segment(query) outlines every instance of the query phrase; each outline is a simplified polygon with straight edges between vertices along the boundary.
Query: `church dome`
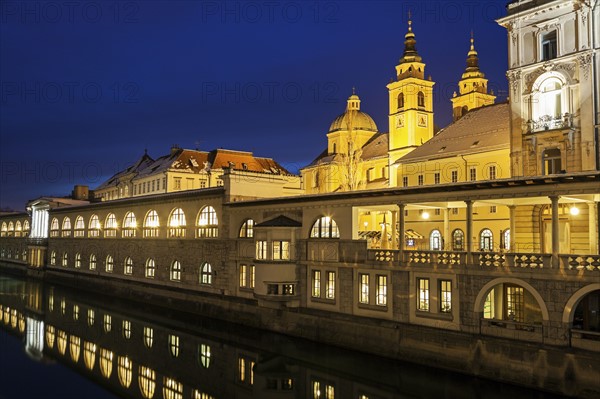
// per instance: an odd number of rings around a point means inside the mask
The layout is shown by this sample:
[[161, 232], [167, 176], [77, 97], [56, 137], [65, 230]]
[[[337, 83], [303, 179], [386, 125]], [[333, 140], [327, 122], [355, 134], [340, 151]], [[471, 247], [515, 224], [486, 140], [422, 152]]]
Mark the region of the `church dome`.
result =
[[367, 131], [378, 132], [377, 126], [371, 116], [364, 112], [360, 111], [360, 100], [358, 95], [354, 94], [349, 97], [346, 111], [335, 119], [332, 123], [329, 129], [329, 133], [337, 131], [348, 130], [350, 119], [353, 118], [352, 124], [353, 130], [363, 130]]

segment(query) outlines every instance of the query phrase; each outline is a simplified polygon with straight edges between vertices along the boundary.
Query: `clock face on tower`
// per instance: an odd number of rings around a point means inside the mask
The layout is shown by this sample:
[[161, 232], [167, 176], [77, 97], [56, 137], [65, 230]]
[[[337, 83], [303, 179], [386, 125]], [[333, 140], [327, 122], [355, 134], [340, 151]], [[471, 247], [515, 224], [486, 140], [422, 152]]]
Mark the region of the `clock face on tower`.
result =
[[396, 127], [401, 128], [399, 127], [404, 127], [404, 114], [401, 114], [396, 116]]
[[425, 114], [419, 113], [417, 116], [417, 123], [419, 127], [427, 127], [427, 115]]

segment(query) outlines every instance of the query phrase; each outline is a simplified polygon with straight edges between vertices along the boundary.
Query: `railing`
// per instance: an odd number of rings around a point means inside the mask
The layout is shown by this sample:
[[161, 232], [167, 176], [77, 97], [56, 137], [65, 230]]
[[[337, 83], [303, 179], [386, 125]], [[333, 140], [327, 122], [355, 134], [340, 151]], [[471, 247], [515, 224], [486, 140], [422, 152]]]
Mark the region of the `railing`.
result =
[[399, 251], [397, 250], [377, 249], [379, 250], [368, 250], [368, 259], [373, 260], [377, 262], [397, 262], [399, 259]]
[[478, 262], [479, 266], [487, 266], [502, 267], [506, 265], [506, 254], [498, 252], [475, 252], [474, 255]]
[[544, 342], [544, 333], [542, 324], [536, 324], [520, 322], [510, 320], [490, 319], [480, 318], [480, 333], [483, 334], [537, 342]]
[[542, 254], [520, 253], [509, 254], [509, 266], [519, 267], [524, 268], [551, 268], [551, 260], [552, 256], [549, 254]]
[[547, 130], [551, 130], [567, 128], [572, 127], [573, 123], [573, 118], [571, 114], [566, 113], [561, 117], [556, 117], [548, 115], [543, 116], [536, 120], [530, 120], [524, 123], [524, 130], [528, 133], [542, 131]]
[[560, 255], [561, 265], [565, 268], [572, 270], [600, 271], [600, 255]]

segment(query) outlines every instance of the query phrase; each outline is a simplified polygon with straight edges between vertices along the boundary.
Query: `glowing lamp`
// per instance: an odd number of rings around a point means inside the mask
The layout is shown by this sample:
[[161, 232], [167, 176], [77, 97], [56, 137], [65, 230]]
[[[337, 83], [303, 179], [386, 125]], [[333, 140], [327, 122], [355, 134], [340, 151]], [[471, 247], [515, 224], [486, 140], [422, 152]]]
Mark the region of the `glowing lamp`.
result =
[[569, 211], [572, 216], [576, 216], [579, 215], [580, 211], [576, 206], [572, 206]]
[[429, 219], [430, 215], [427, 211], [424, 211], [421, 216], [422, 218], [426, 220]]

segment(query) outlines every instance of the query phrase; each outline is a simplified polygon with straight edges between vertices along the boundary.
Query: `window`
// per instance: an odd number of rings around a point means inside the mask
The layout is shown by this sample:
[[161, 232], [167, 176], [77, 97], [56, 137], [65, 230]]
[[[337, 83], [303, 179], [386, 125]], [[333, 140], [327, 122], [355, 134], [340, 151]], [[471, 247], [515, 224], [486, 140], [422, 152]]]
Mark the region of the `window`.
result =
[[442, 250], [442, 236], [439, 230], [436, 229], [431, 232], [430, 237], [430, 250], [434, 251], [438, 251]]
[[132, 364], [131, 360], [127, 357], [119, 356], [118, 359], [118, 375], [120, 383], [124, 388], [128, 388], [131, 384], [132, 376]]
[[267, 258], [267, 241], [262, 240], [260, 241], [256, 241], [256, 259], [259, 260], [266, 260]]
[[180, 341], [179, 337], [175, 335], [169, 334], [168, 338], [169, 350], [170, 354], [174, 357], [178, 357], [179, 353], [180, 345]]
[[211, 359], [211, 347], [208, 345], [204, 344], [200, 344], [198, 348], [199, 353], [199, 357], [200, 363], [203, 368], [209, 368]]
[[383, 275], [377, 275], [376, 279], [377, 283], [376, 288], [376, 305], [381, 306], [387, 306], [387, 276]]
[[136, 220], [135, 214], [132, 212], [128, 212], [125, 217], [123, 224], [122, 235], [122, 237], [127, 238], [131, 238], [136, 236], [137, 221]]
[[95, 313], [94, 309], [88, 309], [87, 316], [87, 322], [89, 326], [93, 326], [95, 322]]
[[217, 214], [215, 210], [212, 206], [206, 206], [201, 209], [199, 214], [198, 221], [198, 233], [197, 237], [202, 238], [213, 238], [218, 237], [218, 221]]
[[241, 356], [238, 359], [238, 381], [245, 384], [249, 385], [253, 385], [254, 379], [254, 370], [253, 370], [255, 363], [254, 361], [245, 357]]
[[124, 262], [124, 274], [127, 275], [132, 275], [133, 271], [133, 261], [130, 257], [126, 257], [125, 261]]
[[181, 190], [181, 178], [174, 178], [174, 190]]
[[180, 208], [178, 208], [173, 210], [169, 219], [168, 229], [169, 235], [167, 236], [174, 238], [181, 238], [185, 237], [186, 225], [186, 221], [184, 211]]
[[148, 348], [152, 348], [153, 344], [153, 328], [148, 327], [144, 327], [143, 330], [143, 337], [144, 345]]
[[78, 252], [75, 256], [75, 263], [74, 267], [77, 268], [81, 268], [81, 254], [79, 253]]
[[313, 270], [312, 273], [312, 297], [319, 298], [321, 297], [321, 271], [317, 270]]
[[112, 319], [111, 315], [107, 314], [105, 314], [103, 318], [103, 328], [105, 332], [106, 333], [110, 332], [112, 328]]
[[452, 170], [451, 173], [451, 182], [454, 183], [458, 182], [458, 171], [456, 170]]
[[369, 275], [367, 274], [361, 274], [363, 273], [359, 274], [359, 302], [364, 304], [368, 304], [369, 302]]
[[66, 251], [64, 254], [63, 252], [62, 259], [62, 265], [63, 267], [67, 267], [68, 265], [68, 254]]
[[[53, 218], [51, 222], [50, 231], [50, 237], [58, 237], [59, 235], [59, 223], [57, 218]], [[3, 224], [3, 230], [6, 231], [6, 226], [7, 225]]]
[[470, 181], [476, 181], [477, 177], [477, 169], [475, 167], [471, 167], [469, 170]]
[[155, 271], [156, 267], [155, 262], [153, 258], [149, 258], [146, 262], [145, 269], [145, 277], [148, 278], [154, 278], [155, 276]]
[[544, 150], [542, 157], [543, 170], [542, 172], [544, 175], [557, 174], [562, 172], [561, 155], [561, 151], [557, 147], [552, 149], [548, 149]]
[[483, 251], [491, 251], [493, 248], [493, 234], [491, 230], [489, 229], [483, 229], [480, 234], [480, 250]]
[[450, 313], [452, 309], [452, 281], [448, 280], [440, 280], [439, 282], [440, 286], [439, 291], [440, 289], [440, 312], [445, 313]]
[[453, 231], [452, 236], [452, 247], [454, 251], [463, 251], [464, 249], [464, 234], [462, 230], [458, 229], [457, 229]]
[[145, 399], [152, 399], [154, 394], [156, 385], [155, 380], [155, 374], [154, 370], [144, 366], [140, 366], [138, 372], [138, 380], [140, 391]]
[[91, 254], [90, 256], [89, 263], [89, 270], [96, 270], [96, 266], [97, 262], [96, 256], [95, 254]]
[[339, 232], [337, 224], [330, 216], [324, 216], [320, 218], [313, 224], [310, 237], [313, 238], [339, 238]]
[[429, 278], [417, 278], [418, 297], [417, 308], [420, 311], [429, 311]]
[[506, 312], [505, 319], [512, 320], [518, 322], [524, 322], [524, 292], [522, 287], [510, 285], [505, 285], [505, 306]]
[[146, 215], [144, 222], [144, 229], [143, 236], [149, 238], [155, 238], [159, 236], [159, 220], [157, 212], [154, 210], [150, 210]]
[[401, 92], [398, 96], [397, 101], [397, 105], [398, 109], [404, 108], [404, 94], [402, 93]]
[[403, 187], [408, 187], [408, 178], [409, 177], [405, 176], [403, 178]]
[[335, 399], [335, 389], [333, 385], [328, 384], [318, 381], [312, 381], [312, 399]]
[[290, 258], [290, 242], [288, 241], [273, 241], [272, 246], [273, 244], [273, 255], [272, 259], [275, 260], [289, 260]]
[[419, 92], [417, 96], [418, 98], [418, 106], [421, 107], [425, 107], [425, 96], [423, 92]]
[[90, 218], [88, 234], [88, 237], [92, 238], [99, 237], [101, 228], [98, 216], [93, 214], [91, 218]]
[[254, 265], [250, 265], [249, 268], [250, 271], [249, 276], [250, 279], [249, 284], [249, 288], [254, 288], [255, 286], [255, 267]]
[[113, 238], [116, 237], [117, 223], [116, 216], [112, 213], [110, 213], [107, 217], [105, 223], [104, 237], [109, 237]]
[[[62, 237], [67, 237], [71, 236], [71, 222], [69, 217], [65, 217], [63, 220], [62, 229]], [[9, 230], [11, 230], [10, 227], [9, 225]]]
[[492, 180], [496, 179], [497, 175], [496, 174], [496, 166], [493, 165], [489, 167], [489, 179]]
[[326, 273], [327, 277], [325, 291], [325, 295], [326, 299], [335, 299], [335, 291], [336, 277], [336, 273], [332, 271], [329, 271]]
[[503, 248], [508, 251], [511, 249], [510, 245], [511, 241], [510, 234], [510, 229], [505, 229], [502, 235], [503, 241]]
[[200, 282], [201, 284], [210, 285], [212, 284], [212, 268], [210, 264], [206, 262], [201, 265], [200, 276]]
[[490, 208], [489, 212], [492, 214], [496, 213], [497, 211], [497, 207], [495, 205], [491, 205], [493, 206], [490, 206]]
[[240, 265], [239, 274], [239, 286], [244, 288], [247, 287], [248, 282], [247, 281], [247, 265]]
[[437, 173], [437, 171], [434, 175], [434, 184], [440, 184], [440, 173]]
[[74, 237], [84, 237], [85, 233], [85, 225], [84, 220], [82, 216], [77, 216], [76, 220], [75, 221], [75, 226]]
[[182, 272], [181, 263], [178, 261], [174, 261], [171, 266], [170, 273], [170, 280], [173, 281], [180, 282], [181, 280], [181, 270]]
[[424, 176], [422, 175], [418, 175], [418, 185], [421, 186], [424, 184]]
[[114, 260], [112, 256], [110, 255], [109, 254], [106, 258], [105, 263], [105, 271], [109, 273], [112, 273], [114, 268]]
[[557, 34], [556, 30], [542, 36], [542, 47], [541, 45], [542, 53], [542, 60], [547, 61], [553, 59], [557, 57]]
[[74, 305], [73, 308], [72, 316], [74, 321], [78, 321], [79, 317], [79, 307], [78, 305]]
[[239, 237], [242, 238], [252, 238], [253, 234], [254, 220], [250, 219], [246, 219], [243, 223], [239, 233]]

